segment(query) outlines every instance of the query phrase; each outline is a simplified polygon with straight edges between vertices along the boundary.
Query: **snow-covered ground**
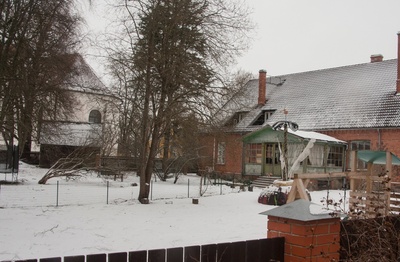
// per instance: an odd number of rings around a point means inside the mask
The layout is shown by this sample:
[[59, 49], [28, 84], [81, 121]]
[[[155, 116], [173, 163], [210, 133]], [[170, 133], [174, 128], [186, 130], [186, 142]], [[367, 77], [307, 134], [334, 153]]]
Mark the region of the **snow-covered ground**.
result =
[[[123, 182], [109, 180], [107, 190], [107, 180], [92, 173], [76, 180], [50, 179], [46, 185], [40, 185], [36, 183], [48, 170], [21, 164], [18, 180], [24, 182], [18, 185], [0, 185], [0, 260], [11, 260], [105, 253], [154, 249], [265, 238], [267, 234], [267, 217], [259, 213], [276, 207], [259, 204], [257, 200], [261, 190], [254, 187], [253, 192], [241, 190], [227, 186], [209, 185], [203, 197], [199, 197], [200, 179], [197, 175], [181, 176], [175, 185], [172, 178], [168, 182], [153, 181], [151, 185], [152, 192], [150, 205], [142, 205], [137, 200], [139, 187], [131, 185], [140, 181], [134, 174], [127, 174]], [[327, 195], [326, 191], [311, 192], [313, 202], [320, 204]], [[343, 191], [329, 191], [329, 197], [337, 200], [343, 197]], [[199, 204], [192, 204], [192, 198], [199, 198]], [[4, 174], [0, 174], [0, 180], [4, 179]]]

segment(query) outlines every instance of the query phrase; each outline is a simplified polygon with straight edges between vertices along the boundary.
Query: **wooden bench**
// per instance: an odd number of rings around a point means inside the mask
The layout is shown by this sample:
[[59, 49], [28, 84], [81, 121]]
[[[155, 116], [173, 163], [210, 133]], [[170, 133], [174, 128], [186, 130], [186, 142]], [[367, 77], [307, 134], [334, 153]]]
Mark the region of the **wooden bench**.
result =
[[115, 182], [117, 179], [117, 177], [119, 177], [121, 182], [123, 182], [123, 177], [124, 177], [123, 173], [120, 172], [109, 168], [103, 167], [96, 167], [96, 171], [98, 172], [98, 177], [105, 176], [113, 176]]

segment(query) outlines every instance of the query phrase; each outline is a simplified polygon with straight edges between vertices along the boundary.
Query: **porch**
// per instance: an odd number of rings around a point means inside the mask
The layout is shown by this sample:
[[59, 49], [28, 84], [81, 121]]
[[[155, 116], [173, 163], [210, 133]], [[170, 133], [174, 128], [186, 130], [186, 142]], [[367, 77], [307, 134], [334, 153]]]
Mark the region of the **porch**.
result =
[[[315, 132], [305, 131], [296, 131], [288, 130], [285, 145], [285, 134], [283, 130], [274, 130], [271, 126], [267, 126], [247, 135], [243, 138], [244, 147], [243, 168], [243, 174], [246, 176], [267, 176], [275, 178], [281, 178], [283, 174], [284, 164], [283, 150], [287, 147], [287, 160], [289, 177], [295, 173], [318, 173], [341, 172], [345, 169], [345, 153], [347, 143], [329, 136]], [[303, 154], [303, 159], [298, 157]]]

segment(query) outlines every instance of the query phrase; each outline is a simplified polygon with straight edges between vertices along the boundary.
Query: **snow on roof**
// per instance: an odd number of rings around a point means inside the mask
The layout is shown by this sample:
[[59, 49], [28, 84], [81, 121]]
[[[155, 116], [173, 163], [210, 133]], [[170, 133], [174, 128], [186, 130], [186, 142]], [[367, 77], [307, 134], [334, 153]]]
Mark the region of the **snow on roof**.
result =
[[94, 71], [90, 66], [84, 59], [80, 54], [74, 54], [75, 61], [74, 65], [76, 68], [76, 74], [72, 76], [66, 88], [73, 91], [85, 92], [98, 94], [105, 95], [110, 94], [110, 92], [104, 84], [99, 78]]
[[[271, 126], [267, 125], [259, 130], [256, 130], [247, 134], [243, 138], [245, 142], [258, 143], [261, 141], [266, 142], [264, 141], [276, 142], [277, 137], [283, 137], [284, 132], [283, 129], [273, 129]], [[288, 128], [288, 132], [291, 137], [296, 137], [302, 140], [309, 140], [314, 139], [318, 142], [323, 143], [328, 142], [330, 143], [347, 144], [346, 142], [327, 135], [316, 132], [310, 131], [306, 131], [300, 130], [294, 131]]]
[[[302, 130], [311, 130], [315, 131], [322, 130], [350, 129], [369, 128], [400, 127], [400, 96], [396, 95], [397, 59], [373, 63], [367, 63], [279, 76], [268, 77], [266, 87], [266, 93], [267, 103], [261, 107], [255, 107], [256, 101], [253, 105], [253, 109], [233, 128], [237, 132], [250, 132], [264, 127], [252, 125], [256, 117], [265, 111], [275, 111], [264, 124], [272, 125], [276, 122], [285, 119], [296, 122]], [[254, 94], [258, 94], [258, 78], [248, 82], [246, 88]], [[282, 114], [283, 109], [288, 111], [287, 115]], [[236, 112], [241, 111], [241, 108], [236, 108]], [[236, 101], [237, 105], [241, 104]]]
[[301, 130], [293, 131], [290, 129], [288, 129], [288, 132], [294, 135], [307, 139], [315, 139], [321, 141], [333, 142], [346, 144], [346, 142], [324, 134], [316, 132], [310, 131], [303, 131]]
[[40, 139], [40, 144], [55, 145], [78, 146], [99, 146], [99, 140], [101, 136], [101, 124], [77, 123], [68, 123], [54, 122], [51, 122], [43, 124]]

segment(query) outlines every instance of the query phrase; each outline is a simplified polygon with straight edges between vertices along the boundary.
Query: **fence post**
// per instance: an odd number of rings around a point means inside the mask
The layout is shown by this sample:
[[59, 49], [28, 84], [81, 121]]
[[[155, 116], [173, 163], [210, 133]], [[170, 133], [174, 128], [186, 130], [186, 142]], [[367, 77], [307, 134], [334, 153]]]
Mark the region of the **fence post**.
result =
[[151, 194], [150, 199], [153, 200], [152, 197], [153, 193], [152, 195], [153, 189], [153, 182], [151, 179], [150, 186], [150, 196]]
[[107, 181], [107, 201], [106, 202], [108, 206], [109, 203], [109, 181]]
[[56, 207], [58, 207], [59, 197], [59, 181], [57, 181], [57, 185], [56, 196]]
[[190, 180], [188, 178], [188, 199], [190, 196], [190, 189], [189, 188], [190, 184]]

